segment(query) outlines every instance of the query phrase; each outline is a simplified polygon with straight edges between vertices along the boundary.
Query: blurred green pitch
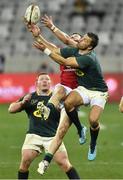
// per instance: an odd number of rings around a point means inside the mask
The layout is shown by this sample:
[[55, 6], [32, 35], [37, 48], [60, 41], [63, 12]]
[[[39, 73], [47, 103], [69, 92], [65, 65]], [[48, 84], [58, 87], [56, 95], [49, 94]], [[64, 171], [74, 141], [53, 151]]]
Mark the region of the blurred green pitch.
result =
[[[123, 115], [118, 110], [118, 104], [107, 104], [104, 112], [101, 117], [100, 121], [102, 125], [102, 129], [101, 129], [98, 141], [98, 146], [97, 157], [95, 161], [91, 162], [87, 161], [87, 156], [89, 141], [89, 128], [87, 135], [88, 139], [86, 144], [81, 147], [78, 142], [78, 137], [74, 126], [71, 127], [64, 140], [67, 150], [68, 150], [69, 158], [72, 164], [77, 168], [80, 175], [82, 179], [123, 179]], [[23, 143], [28, 125], [28, 121], [24, 112], [16, 114], [9, 114], [7, 110], [9, 105], [0, 105], [0, 179], [16, 179], [21, 155], [21, 147]], [[40, 176], [37, 172], [37, 168], [38, 162], [42, 159], [43, 155], [38, 158], [33, 162], [30, 168], [30, 174], [29, 179], [67, 179], [65, 173], [61, 171], [59, 167], [53, 162], [50, 167], [44, 176]], [[81, 121], [89, 127], [87, 119], [89, 110], [90, 109], [85, 107], [81, 109], [85, 116], [81, 116]]]

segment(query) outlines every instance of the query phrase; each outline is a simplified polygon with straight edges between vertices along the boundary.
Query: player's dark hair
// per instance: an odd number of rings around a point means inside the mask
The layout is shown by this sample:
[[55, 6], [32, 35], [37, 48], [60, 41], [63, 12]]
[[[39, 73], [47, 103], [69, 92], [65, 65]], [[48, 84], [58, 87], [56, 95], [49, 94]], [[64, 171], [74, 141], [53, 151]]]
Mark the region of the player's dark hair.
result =
[[95, 34], [91, 32], [88, 32], [87, 35], [92, 39], [91, 44], [93, 50], [98, 44], [99, 40], [99, 39], [98, 35]]

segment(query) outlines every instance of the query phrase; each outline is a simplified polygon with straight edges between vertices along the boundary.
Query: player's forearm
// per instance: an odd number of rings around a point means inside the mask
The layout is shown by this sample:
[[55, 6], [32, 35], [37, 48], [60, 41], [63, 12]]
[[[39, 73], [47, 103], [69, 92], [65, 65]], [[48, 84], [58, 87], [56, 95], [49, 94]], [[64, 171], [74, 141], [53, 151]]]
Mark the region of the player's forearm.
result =
[[68, 66], [75, 68], [78, 68], [78, 64], [75, 59], [74, 57], [65, 58], [61, 56], [61, 55], [56, 53], [52, 51], [47, 48], [43, 48], [45, 47], [43, 45], [42, 49], [45, 54], [51, 57], [52, 60], [61, 65]]
[[52, 51], [54, 51], [57, 47], [53, 44], [49, 42], [40, 34], [38, 37], [35, 37], [36, 41], [40, 43], [43, 43], [46, 47]]
[[[52, 60], [59, 64], [67, 66], [66, 65], [66, 59], [65, 59], [60, 55], [56, 53], [45, 47], [45, 49], [43, 46], [42, 50], [46, 55], [50, 56]], [[43, 48], [44, 48], [44, 49], [43, 50]]]
[[60, 40], [65, 44], [73, 47], [77, 47], [77, 42], [76, 42], [70, 38], [70, 36], [62, 31], [60, 29], [53, 25], [50, 29], [59, 40]]
[[48, 56], [50, 56], [52, 60], [61, 65], [67, 66], [66, 65], [66, 59], [65, 59], [61, 56], [53, 52]]
[[62, 41], [64, 44], [68, 44], [68, 42], [69, 36], [65, 33], [55, 26], [53, 25], [50, 29], [58, 39]]
[[23, 105], [22, 101], [17, 102], [11, 103], [8, 109], [8, 112], [11, 113], [16, 113], [21, 111], [23, 107]]

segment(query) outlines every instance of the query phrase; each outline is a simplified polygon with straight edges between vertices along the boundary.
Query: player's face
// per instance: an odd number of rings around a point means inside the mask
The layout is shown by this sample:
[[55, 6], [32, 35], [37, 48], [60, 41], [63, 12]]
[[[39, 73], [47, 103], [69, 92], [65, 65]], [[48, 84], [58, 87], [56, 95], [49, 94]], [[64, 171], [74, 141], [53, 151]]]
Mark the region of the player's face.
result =
[[82, 50], [85, 50], [91, 48], [91, 44], [92, 40], [86, 33], [79, 41], [78, 44], [78, 48]]
[[37, 88], [41, 91], [48, 91], [50, 88], [51, 84], [51, 80], [49, 76], [44, 74], [45, 75], [40, 75], [37, 80], [36, 84]]
[[79, 41], [81, 38], [82, 37], [78, 34], [73, 34], [69, 37], [72, 39], [77, 42], [79, 42]]

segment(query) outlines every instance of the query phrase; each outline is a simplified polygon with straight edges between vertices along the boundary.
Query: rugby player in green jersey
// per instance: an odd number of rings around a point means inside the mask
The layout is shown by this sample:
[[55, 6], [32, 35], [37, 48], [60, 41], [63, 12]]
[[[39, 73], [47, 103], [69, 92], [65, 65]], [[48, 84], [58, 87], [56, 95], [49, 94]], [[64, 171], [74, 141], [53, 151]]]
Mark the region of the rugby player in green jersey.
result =
[[[103, 78], [101, 68], [94, 50], [98, 43], [98, 37], [95, 33], [90, 32], [86, 34], [78, 41], [77, 48], [62, 48], [64, 49], [57, 48], [52, 51], [52, 50], [48, 49], [46, 45], [37, 43], [35, 41], [34, 46], [45, 53], [46, 55], [50, 56], [52, 60], [60, 64], [73, 67], [77, 69], [76, 73], [78, 78], [78, 82], [79, 86], [71, 92], [70, 93], [67, 97], [64, 102], [66, 111], [70, 119], [74, 118], [75, 119], [76, 119], [75, 108], [81, 105], [90, 105], [91, 107], [90, 113], [89, 115], [90, 131], [91, 139], [88, 154], [88, 160], [94, 160], [96, 157], [96, 149], [97, 139], [100, 127], [99, 126], [99, 120], [100, 116], [103, 111], [108, 95], [108, 88]], [[64, 125], [64, 121], [63, 120], [59, 127], [55, 137], [51, 144], [50, 148], [49, 149], [50, 157], [52, 156], [57, 149], [61, 143], [63, 138], [67, 131], [69, 127]], [[40, 168], [42, 172], [46, 170], [44, 162], [50, 162], [52, 158], [49, 158], [49, 153], [40, 164]]]
[[[48, 148], [54, 137], [59, 123], [60, 114], [58, 110], [55, 109], [46, 121], [45, 121], [42, 113], [41, 115], [40, 108], [42, 104], [46, 105], [52, 94], [50, 86], [51, 86], [51, 80], [48, 74], [46, 73], [42, 73], [40, 74], [39, 74], [36, 80], [36, 91], [32, 93], [26, 95], [17, 101], [10, 104], [8, 111], [11, 113], [15, 113], [20, 112], [24, 110], [26, 113], [29, 120], [29, 126], [26, 137], [24, 143], [22, 147], [22, 156], [20, 165], [18, 173], [18, 179], [28, 179], [29, 173], [29, 168], [32, 162], [43, 151], [48, 152]], [[76, 170], [71, 164], [68, 158], [68, 155], [65, 147], [63, 142], [57, 151], [54, 156], [54, 160], [61, 168], [66, 174], [67, 175], [69, 179], [80, 179], [78, 174]], [[61, 177], [56, 177], [59, 178]]]
[[[61, 70], [60, 77], [60, 83], [56, 85], [54, 91], [53, 95], [48, 102], [47, 107], [43, 105], [42, 104], [41, 111], [45, 112], [44, 113], [45, 119], [47, 118], [50, 112], [50, 109], [57, 107], [61, 101], [63, 102], [66, 97], [71, 90], [74, 89], [78, 86], [77, 77], [75, 73], [75, 68], [73, 68], [65, 66], [60, 66], [60, 72]], [[76, 46], [77, 43], [81, 37], [81, 35], [77, 33], [74, 33], [71, 35], [70, 36], [65, 33], [59, 29], [57, 27], [57, 31], [55, 30], [54, 32], [53, 28], [55, 27], [56, 28], [53, 23], [52, 18], [45, 15], [46, 16], [42, 17], [44, 23], [47, 27], [51, 29], [51, 30], [56, 36], [59, 39], [65, 44], [69, 45], [70, 46]], [[36, 40], [40, 43], [43, 42], [47, 47], [52, 50], [57, 47], [53, 44], [49, 42], [43, 37], [42, 37], [40, 28], [36, 25], [30, 25], [26, 24], [29, 31], [31, 31]], [[79, 138], [79, 142], [80, 144], [84, 144], [86, 141], [86, 132], [87, 128], [81, 124], [79, 119], [77, 111], [76, 112], [76, 120], [72, 119], [72, 121], [76, 127], [78, 132]]]

